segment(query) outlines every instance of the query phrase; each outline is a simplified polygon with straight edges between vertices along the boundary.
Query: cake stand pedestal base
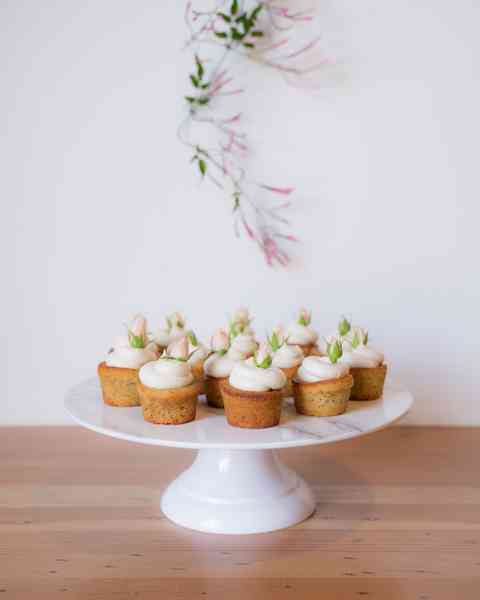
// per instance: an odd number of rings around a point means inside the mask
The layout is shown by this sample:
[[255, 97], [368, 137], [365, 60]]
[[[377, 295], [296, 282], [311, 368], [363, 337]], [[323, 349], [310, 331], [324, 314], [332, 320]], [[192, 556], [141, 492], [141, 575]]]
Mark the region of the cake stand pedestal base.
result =
[[223, 534], [250, 534], [273, 531], [291, 526], [304, 520], [315, 511], [315, 502], [313, 493], [302, 478], [282, 463], [274, 450], [209, 448], [199, 450], [193, 464], [168, 486], [161, 500], [161, 508], [166, 517], [178, 525], [203, 532]]

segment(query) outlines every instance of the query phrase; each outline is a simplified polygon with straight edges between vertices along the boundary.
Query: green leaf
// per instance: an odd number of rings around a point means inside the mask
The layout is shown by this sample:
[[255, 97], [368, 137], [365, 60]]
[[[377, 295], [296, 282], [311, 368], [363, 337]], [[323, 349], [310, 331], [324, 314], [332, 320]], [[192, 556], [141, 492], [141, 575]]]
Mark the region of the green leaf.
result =
[[264, 35], [263, 31], [257, 30], [253, 31], [252, 30], [251, 35], [254, 37], [263, 37]]
[[224, 39], [227, 38], [227, 33], [223, 32], [219, 32], [215, 31], [214, 34], [216, 37]]
[[280, 347], [280, 345], [278, 337], [276, 333], [277, 332], [273, 332], [269, 341], [270, 341], [270, 345], [273, 351], [276, 352]]
[[201, 159], [198, 161], [199, 169], [200, 171], [202, 176], [205, 176], [207, 169], [207, 164], [205, 160]]
[[199, 55], [195, 55], [195, 60], [197, 68], [197, 76], [199, 80], [202, 80], [204, 73], [204, 69], [203, 65], [198, 56]]
[[200, 105], [204, 105], [208, 104], [210, 100], [208, 97], [204, 96], [197, 99], [196, 102]]
[[262, 10], [263, 9], [263, 5], [261, 2], [252, 12], [251, 17], [250, 17], [253, 22], [256, 20], [259, 14]]
[[221, 17], [225, 22], [230, 23], [231, 21], [231, 17], [222, 12], [218, 12], [217, 15]]
[[198, 340], [194, 332], [193, 331], [189, 331], [191, 332], [188, 332], [187, 336], [192, 345], [193, 346], [195, 347], [199, 345]]
[[210, 83], [206, 82], [208, 83], [201, 84], [200, 87], [201, 89], [205, 90], [209, 88], [210, 87]]
[[263, 363], [258, 364], [255, 358], [255, 363], [258, 368], [260, 368], [265, 369], [270, 367], [272, 363], [272, 357], [268, 355], [265, 358], [262, 362]]
[[363, 341], [364, 345], [367, 345], [369, 337], [368, 331], [366, 332], [365, 333]]
[[308, 324], [306, 320], [305, 320], [303, 316], [301, 316], [300, 318], [299, 316], [298, 324], [305, 326], [309, 325]]
[[255, 45], [252, 43], [244, 42], [243, 45], [245, 47], [251, 49], [255, 48]]
[[232, 15], [235, 15], [238, 11], [238, 0], [233, 0], [232, 2], [230, 11]]
[[199, 86], [199, 82], [198, 78], [193, 75], [190, 75], [190, 79], [194, 87], [198, 88]]
[[139, 349], [143, 349], [145, 346], [145, 341], [143, 337], [141, 336], [137, 336], [129, 332], [129, 339], [130, 345], [132, 348]]
[[190, 96], [185, 96], [185, 98], [188, 102], [192, 104], [193, 103], [195, 103], [196, 99], [194, 97]]
[[243, 39], [244, 35], [235, 28], [232, 27], [230, 30], [230, 33], [233, 40], [239, 41]]

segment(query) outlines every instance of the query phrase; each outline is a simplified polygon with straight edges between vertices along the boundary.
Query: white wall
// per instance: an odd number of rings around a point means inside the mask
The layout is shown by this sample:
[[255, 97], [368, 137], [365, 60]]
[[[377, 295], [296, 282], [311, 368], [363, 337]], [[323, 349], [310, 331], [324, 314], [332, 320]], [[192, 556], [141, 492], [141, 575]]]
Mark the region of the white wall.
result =
[[320, 2], [320, 26], [328, 53], [342, 63], [325, 76], [325, 88], [313, 95], [287, 88], [275, 74], [250, 76], [264, 87], [249, 98], [249, 114], [255, 126], [256, 168], [272, 180], [277, 172], [301, 191], [294, 221], [305, 243], [298, 248], [295, 266], [285, 272], [268, 270], [248, 241], [235, 242], [230, 225], [230, 207], [208, 186], [201, 187], [174, 132], [182, 115], [188, 57], [179, 54], [184, 34], [183, 2], [150, 0], [45, 1], [5, 0], [0, 1], [0, 67], [2, 74], [0, 102], [3, 288], [2, 297], [4, 339], [1, 364], [7, 364], [7, 387], [0, 401], [0, 423], [67, 423], [61, 400], [67, 387], [95, 373], [96, 364], [128, 316], [141, 309], [157, 324], [166, 311], [180, 308], [203, 337], [224, 321], [224, 314], [242, 303], [252, 307], [259, 330], [289, 318], [298, 305], [312, 306], [318, 328], [327, 333], [342, 312], [370, 328], [373, 344], [386, 350], [393, 374], [413, 390], [418, 401], [407, 423], [480, 423], [480, 404], [474, 394], [480, 383], [474, 363], [478, 349], [478, 158], [480, 87], [478, 75], [480, 3], [469, 0], [364, 1], [328, 0]]

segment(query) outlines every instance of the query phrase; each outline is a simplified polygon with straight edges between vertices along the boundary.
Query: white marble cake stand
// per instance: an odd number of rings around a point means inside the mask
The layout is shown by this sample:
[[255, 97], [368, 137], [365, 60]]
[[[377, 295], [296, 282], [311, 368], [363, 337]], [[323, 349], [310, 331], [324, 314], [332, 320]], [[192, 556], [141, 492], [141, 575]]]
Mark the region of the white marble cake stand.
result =
[[388, 382], [382, 399], [372, 402], [350, 402], [347, 413], [337, 417], [318, 418], [298, 416], [291, 400], [286, 400], [280, 425], [271, 429], [251, 430], [235, 428], [228, 425], [222, 410], [209, 408], [201, 398], [195, 422], [177, 426], [154, 425], [144, 422], [140, 408], [115, 408], [103, 404], [97, 380], [89, 380], [73, 388], [67, 395], [65, 403], [67, 410], [77, 423], [98, 433], [133, 442], [152, 445], [196, 449], [198, 453], [192, 465], [170, 484], [161, 499], [161, 509], [168, 518], [179, 525], [204, 532], [230, 534], [244, 534], [265, 532], [285, 528], [304, 520], [315, 511], [315, 502], [313, 493], [303, 479], [283, 464], [276, 453], [276, 449], [330, 443], [364, 435], [383, 428], [399, 419], [407, 413], [413, 402], [411, 394]]

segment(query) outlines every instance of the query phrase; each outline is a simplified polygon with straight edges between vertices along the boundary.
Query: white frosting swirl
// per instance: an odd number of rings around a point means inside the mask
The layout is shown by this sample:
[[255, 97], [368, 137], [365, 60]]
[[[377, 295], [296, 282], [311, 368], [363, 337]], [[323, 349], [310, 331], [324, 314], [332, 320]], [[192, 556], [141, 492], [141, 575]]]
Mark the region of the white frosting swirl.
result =
[[139, 370], [139, 378], [142, 384], [148, 387], [158, 389], [171, 389], [184, 387], [189, 385], [194, 381], [194, 377], [191, 371], [190, 366], [187, 362], [171, 359], [161, 358], [155, 361], [146, 364]]
[[279, 368], [289, 368], [297, 366], [301, 364], [304, 358], [303, 352], [299, 346], [293, 345], [284, 344], [273, 354], [272, 363], [273, 366]]
[[205, 360], [204, 369], [205, 374], [215, 378], [224, 378], [229, 376], [233, 368], [237, 363], [246, 359], [245, 355], [237, 350], [230, 348], [226, 354], [222, 355], [215, 353]]
[[254, 338], [253, 334], [243, 332], [238, 335], [232, 340], [231, 344], [231, 348], [244, 354], [247, 356], [250, 356], [254, 354], [256, 350], [258, 345]]
[[229, 383], [235, 388], [246, 391], [260, 391], [277, 390], [283, 388], [286, 384], [287, 380], [285, 374], [279, 369], [275, 367], [263, 368], [256, 367], [253, 357], [247, 360], [237, 363], [230, 374]]
[[134, 348], [130, 346], [128, 336], [119, 336], [115, 341], [112, 349], [108, 354], [105, 360], [106, 365], [112, 367], [138, 369], [143, 365], [151, 361], [155, 361], [158, 357], [155, 344], [150, 343], [144, 348]]
[[338, 362], [334, 364], [331, 363], [328, 357], [309, 356], [304, 359], [302, 364], [299, 368], [295, 377], [295, 380], [299, 382], [309, 383], [341, 378], [349, 373], [349, 366]]
[[193, 348], [192, 353], [188, 361], [189, 365], [194, 365], [202, 360], [206, 359], [210, 352], [207, 347], [200, 343], [195, 347]]
[[306, 345], [313, 344], [318, 340], [318, 335], [313, 329], [308, 326], [302, 325], [297, 322], [289, 324], [286, 330], [287, 343], [295, 345]]
[[353, 368], [373, 368], [381, 365], [384, 361], [384, 354], [364, 345], [360, 345], [353, 349], [345, 349], [343, 355], [339, 360], [343, 363]]

